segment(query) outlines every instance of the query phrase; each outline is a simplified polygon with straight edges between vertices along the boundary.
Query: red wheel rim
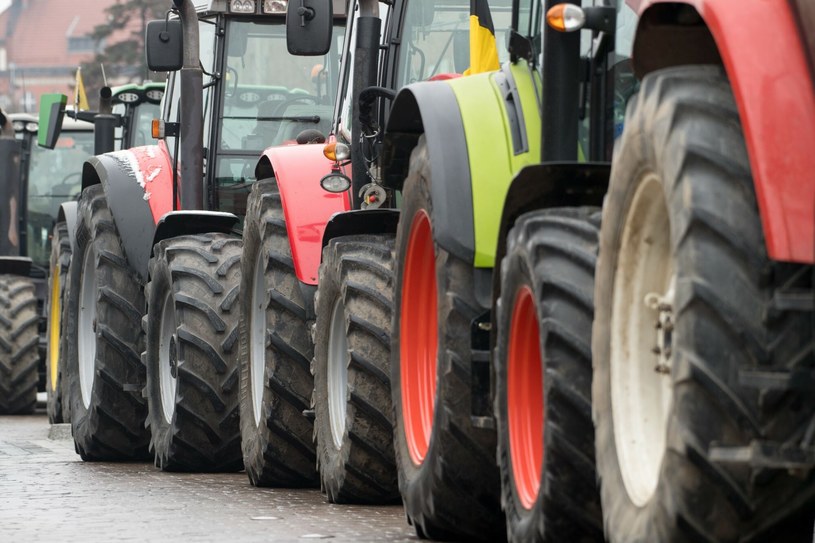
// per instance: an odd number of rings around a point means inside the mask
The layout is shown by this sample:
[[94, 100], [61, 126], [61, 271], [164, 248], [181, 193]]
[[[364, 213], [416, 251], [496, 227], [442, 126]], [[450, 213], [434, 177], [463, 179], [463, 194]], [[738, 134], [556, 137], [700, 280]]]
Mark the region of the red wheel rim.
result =
[[436, 362], [438, 342], [437, 309], [437, 288], [435, 270], [435, 256], [430, 218], [425, 210], [420, 210], [413, 216], [404, 268], [400, 318], [400, 371], [403, 420], [408, 450], [414, 465], [421, 465], [428, 451], [433, 422], [436, 387]]
[[507, 374], [507, 403], [510, 455], [516, 493], [523, 507], [528, 510], [532, 508], [537, 499], [540, 487], [544, 452], [544, 420], [542, 359], [540, 347], [540, 333], [533, 294], [529, 286], [523, 286], [516, 294], [510, 327]]

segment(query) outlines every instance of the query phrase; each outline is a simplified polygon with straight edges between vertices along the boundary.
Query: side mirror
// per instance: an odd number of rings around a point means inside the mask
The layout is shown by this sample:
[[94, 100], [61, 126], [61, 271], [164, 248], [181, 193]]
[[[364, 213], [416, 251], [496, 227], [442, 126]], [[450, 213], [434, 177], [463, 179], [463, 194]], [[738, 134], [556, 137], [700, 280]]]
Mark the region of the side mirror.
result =
[[50, 149], [54, 149], [60, 136], [67, 100], [67, 96], [63, 94], [43, 94], [40, 101], [39, 119], [38, 142], [39, 146]]
[[298, 56], [319, 56], [327, 54], [331, 46], [333, 26], [333, 9], [332, 0], [292, 0], [288, 3], [286, 21], [287, 47], [290, 54]]
[[183, 67], [183, 35], [181, 20], [157, 20], [148, 22], [146, 31], [145, 42], [146, 57], [148, 68], [152, 71], [160, 72], [177, 71]]

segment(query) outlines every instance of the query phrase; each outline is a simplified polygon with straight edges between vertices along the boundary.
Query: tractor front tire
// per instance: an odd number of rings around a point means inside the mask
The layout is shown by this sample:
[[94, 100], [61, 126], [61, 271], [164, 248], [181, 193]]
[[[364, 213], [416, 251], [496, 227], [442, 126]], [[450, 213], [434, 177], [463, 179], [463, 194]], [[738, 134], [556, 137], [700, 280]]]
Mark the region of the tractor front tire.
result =
[[785, 308], [777, 302], [786, 290], [811, 289], [811, 268], [768, 260], [744, 136], [731, 87], [721, 67], [688, 66], [655, 71], [644, 78], [640, 93], [629, 106], [624, 130], [613, 164], [609, 191], [603, 212], [595, 297], [593, 406], [596, 431], [596, 451], [606, 535], [612, 543], [638, 541], [806, 541], [812, 538], [812, 512], [815, 508], [815, 470], [792, 470], [745, 452], [761, 442], [803, 447], [814, 422], [815, 394], [776, 384], [762, 376], [813, 368], [812, 311]]
[[143, 356], [147, 371], [148, 422], [155, 465], [165, 471], [228, 472], [243, 469], [239, 424], [238, 303], [240, 288], [240, 271], [241, 239], [224, 234], [210, 233], [171, 238], [157, 243], [149, 266], [150, 280], [145, 291], [148, 311], [143, 321], [147, 348]]
[[114, 220], [109, 210], [102, 184], [84, 189], [80, 201], [76, 240], [77, 253], [70, 268], [66, 307], [62, 310], [65, 339], [60, 346], [65, 347], [67, 380], [70, 392], [72, 431], [77, 452], [84, 461], [142, 460], [148, 458], [149, 433], [145, 427], [147, 408], [142, 392], [145, 382], [145, 369], [140, 359], [144, 338], [140, 324], [145, 307], [143, 288], [138, 276], [128, 265]]
[[432, 226], [433, 206], [430, 191], [432, 181], [426, 140], [423, 135], [411, 155], [409, 174], [404, 184], [402, 212], [395, 243], [395, 277], [391, 351], [391, 379], [395, 426], [394, 441], [400, 490], [408, 519], [420, 537], [493, 541], [503, 539], [505, 530], [500, 504], [500, 480], [495, 458], [496, 437], [493, 429], [474, 427], [471, 417], [471, 370], [477, 360], [489, 360], [488, 351], [476, 351], [471, 344], [471, 324], [486, 311], [475, 299], [474, 272], [472, 265], [458, 258], [435, 243]]
[[393, 235], [342, 236], [330, 241], [323, 251], [316, 302], [315, 349], [313, 368], [315, 383], [314, 402], [318, 463], [324, 492], [331, 503], [391, 503], [399, 500], [399, 494], [393, 448], [393, 433], [389, 362], [393, 279], [392, 253]]
[[594, 307], [594, 279], [600, 218], [599, 208], [552, 208], [520, 216], [508, 236], [507, 253], [501, 264], [501, 293], [497, 303], [497, 344], [493, 360], [496, 383], [495, 413], [498, 436], [498, 459], [502, 480], [502, 503], [507, 521], [508, 541], [513, 542], [540, 541], [603, 541], [603, 530], [594, 459], [594, 431], [591, 415], [591, 336]]
[[257, 486], [311, 487], [317, 485], [316, 453], [313, 441], [314, 425], [309, 415], [313, 383], [310, 366], [314, 351], [309, 329], [314, 319], [312, 295], [296, 276], [280, 193], [274, 178], [256, 182], [248, 199], [244, 231], [244, 248], [242, 258], [240, 338], [241, 354], [241, 436], [245, 467], [251, 483]]
[[47, 366], [46, 370], [47, 380], [46, 390], [47, 396], [47, 411], [50, 423], [54, 424], [70, 422], [70, 414], [67, 390], [65, 390], [64, 363], [60, 359], [62, 355], [60, 348], [62, 333], [62, 309], [64, 305], [71, 254], [71, 249], [68, 229], [66, 223], [60, 222], [55, 225], [53, 232], [49, 269], [49, 283], [47, 303], [47, 328], [46, 333], [47, 349], [46, 354]]
[[38, 383], [38, 370], [40, 358], [38, 354], [39, 335], [38, 328], [37, 302], [34, 283], [26, 277], [7, 275], [0, 275], [0, 414], [28, 414], [34, 412]]

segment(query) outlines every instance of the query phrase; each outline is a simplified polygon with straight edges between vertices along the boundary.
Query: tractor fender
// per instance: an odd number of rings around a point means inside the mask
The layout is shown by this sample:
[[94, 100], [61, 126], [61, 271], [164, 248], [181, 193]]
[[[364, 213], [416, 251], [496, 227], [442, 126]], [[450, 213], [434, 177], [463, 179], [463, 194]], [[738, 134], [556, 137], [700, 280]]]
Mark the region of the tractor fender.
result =
[[159, 219], [172, 210], [172, 163], [164, 145], [128, 149], [89, 158], [83, 165], [82, 190], [95, 184], [103, 185], [109, 208], [121, 240], [124, 252], [130, 266], [143, 281], [147, 281], [149, 260], [152, 252], [152, 242]]
[[78, 211], [78, 201], [70, 201], [61, 203], [58, 213], [57, 222], [65, 222], [68, 232], [72, 255], [76, 249], [75, 233]]
[[256, 178], [261, 179], [274, 178], [279, 189], [296, 276], [300, 282], [309, 285], [317, 284], [324, 232], [329, 219], [336, 213], [350, 210], [349, 193], [329, 193], [320, 186], [320, 179], [331, 172], [332, 163], [323, 154], [324, 144], [303, 144], [272, 147], [264, 152], [256, 168]]
[[398, 209], [386, 208], [379, 209], [358, 210], [336, 213], [328, 220], [322, 240], [322, 247], [327, 246], [331, 239], [342, 236], [368, 234], [396, 234], [400, 213]]
[[[815, 156], [815, 90], [807, 57], [807, 46], [801, 35], [792, 6], [785, 2], [727, 2], [712, 0], [628, 0], [629, 4], [640, 15], [632, 55], [635, 72], [639, 78], [656, 69], [685, 64], [721, 62], [729, 78], [735, 97], [745, 137], [769, 257], [776, 260], [815, 264]], [[697, 15], [702, 20], [696, 25], [687, 24]]]
[[427, 143], [432, 175], [431, 192], [433, 211], [434, 237], [439, 245], [478, 268], [492, 268], [495, 264], [495, 252], [498, 240], [502, 204], [515, 174], [526, 165], [540, 162], [540, 112], [534, 75], [524, 64], [506, 63], [500, 71], [442, 81], [422, 82], [407, 86], [398, 94], [391, 111], [385, 139], [386, 182], [399, 189], [407, 173], [410, 154], [420, 133], [424, 133]]
[[239, 217], [231, 213], [201, 210], [169, 211], [159, 219], [152, 238], [151, 247], [151, 257], [153, 248], [159, 241], [183, 235], [194, 235], [215, 232], [231, 234], [240, 221]]
[[432, 218], [435, 240], [439, 245], [467, 262], [473, 262], [475, 251], [475, 242], [469, 156], [463, 123], [456, 96], [447, 81], [432, 81], [409, 85], [400, 90], [393, 102], [388, 121], [384, 144], [385, 167], [386, 171], [384, 183], [389, 189], [400, 190], [408, 173], [410, 155], [420, 136], [424, 133], [427, 143], [432, 179], [430, 187], [433, 204], [433, 214]]

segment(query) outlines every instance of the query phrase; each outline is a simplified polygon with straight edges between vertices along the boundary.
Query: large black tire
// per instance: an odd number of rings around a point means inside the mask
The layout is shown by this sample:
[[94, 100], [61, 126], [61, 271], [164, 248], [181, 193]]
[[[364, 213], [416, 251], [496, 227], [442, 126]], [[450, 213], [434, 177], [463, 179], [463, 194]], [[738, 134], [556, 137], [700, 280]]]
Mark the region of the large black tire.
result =
[[[314, 350], [309, 330], [314, 320], [313, 296], [296, 277], [280, 194], [274, 179], [256, 181], [248, 200], [244, 231], [244, 249], [242, 259], [240, 340], [241, 352], [241, 434], [245, 468], [252, 484], [259, 486], [316, 486], [318, 479], [316, 468], [316, 453], [313, 441], [314, 426], [309, 414], [313, 384], [310, 365]], [[252, 387], [252, 359], [263, 370], [260, 413], [256, 413]], [[253, 309], [264, 314], [258, 316], [266, 331], [257, 332], [264, 345], [263, 349], [252, 347], [251, 326]], [[266, 293], [255, 302], [255, 287]], [[257, 274], [258, 266], [264, 271], [262, 276]]]
[[[613, 166], [610, 188], [604, 209], [595, 298], [593, 408], [596, 427], [597, 460], [606, 533], [611, 542], [649, 541], [811, 541], [815, 499], [815, 471], [799, 472], [752, 467], [749, 462], [717, 463], [711, 451], [716, 447], [748, 447], [754, 440], [796, 444], [803, 438], [815, 411], [815, 396], [810, 392], [741, 385], [745, 370], [772, 372], [813, 367], [812, 311], [786, 311], [774, 304], [774, 297], [788, 287], [811, 288], [809, 269], [768, 260], [738, 111], [725, 73], [718, 67], [688, 66], [657, 71], [644, 78], [640, 95], [632, 100]], [[649, 481], [638, 478], [654, 455], [635, 455], [628, 439], [619, 437], [638, 417], [624, 416], [632, 394], [614, 387], [612, 380], [640, 361], [652, 372], [665, 374], [672, 397], [664, 405], [665, 441]], [[675, 291], [651, 306], [655, 315], [672, 318], [671, 327], [660, 324], [665, 340], [657, 343], [656, 318], [647, 326], [635, 320], [629, 335], [612, 332], [644, 299], [632, 300], [625, 294], [657, 274], [672, 261]], [[643, 282], [620, 270], [665, 251], [665, 260], [648, 265]], [[630, 350], [627, 338], [641, 334], [654, 341]]]
[[[500, 505], [500, 481], [495, 459], [496, 436], [494, 430], [473, 426], [471, 416], [471, 369], [477, 356], [487, 360], [488, 352], [475, 350], [471, 344], [471, 323], [484, 312], [475, 299], [474, 272], [471, 264], [459, 259], [432, 241], [420, 244], [426, 249], [413, 255], [417, 262], [425, 262], [424, 275], [435, 274], [436, 296], [436, 313], [429, 309], [411, 320], [403, 315], [406, 259], [415, 223], [421, 218], [425, 228], [433, 228], [429, 223], [433, 213], [430, 189], [432, 182], [426, 142], [423, 135], [411, 155], [409, 174], [404, 184], [402, 214], [396, 237], [395, 252], [395, 278], [391, 352], [391, 378], [395, 428], [394, 441], [400, 489], [408, 519], [414, 526], [419, 536], [437, 539], [461, 538], [471, 540], [497, 541], [505, 537], [504, 520]], [[427, 429], [427, 421], [419, 412], [431, 412], [423, 407], [415, 411], [403, 401], [402, 364], [412, 376], [419, 366], [417, 360], [404, 360], [401, 353], [402, 335], [412, 329], [401, 330], [400, 321], [407, 327], [432, 326], [433, 319], [438, 323], [434, 330], [425, 330], [431, 335], [436, 334], [437, 341], [429, 340], [424, 348], [435, 364], [435, 400], [424, 405], [432, 410], [432, 430], [425, 446], [414, 446], [420, 438], [413, 440], [406, 432], [418, 420]], [[408, 340], [403, 343], [409, 347], [413, 342]]]
[[506, 514], [508, 539], [512, 542], [549, 541], [589, 542], [603, 540], [603, 530], [594, 459], [594, 430], [591, 415], [591, 335], [594, 305], [594, 281], [600, 214], [597, 208], [564, 208], [538, 211], [520, 217], [508, 235], [507, 254], [501, 263], [501, 293], [497, 303], [497, 344], [493, 360], [496, 383], [495, 413], [498, 436], [498, 459], [502, 481], [502, 505]]
[[148, 405], [147, 425], [151, 433], [151, 446], [156, 466], [167, 471], [239, 471], [243, 466], [240, 446], [238, 336], [241, 240], [225, 234], [211, 233], [192, 236], [181, 236], [161, 241], [154, 246], [154, 255], [149, 264], [150, 279], [146, 288], [147, 314], [142, 322], [146, 336], [146, 350], [142, 357], [147, 370], [146, 394]]
[[62, 334], [62, 309], [64, 305], [68, 274], [71, 257], [71, 249], [68, 229], [66, 223], [60, 222], [54, 226], [52, 237], [46, 311], [47, 319], [46, 340], [47, 344], [46, 359], [46, 377], [47, 411], [50, 423], [54, 424], [70, 422], [70, 415], [65, 388], [64, 369], [61, 358], [60, 346]]
[[[76, 252], [69, 270], [69, 285], [63, 314], [64, 340], [60, 346], [66, 356], [65, 369], [71, 405], [71, 422], [76, 451], [86, 461], [111, 460], [139, 460], [148, 458], [149, 433], [145, 427], [147, 408], [142, 393], [145, 382], [145, 369], [139, 357], [145, 343], [140, 321], [145, 309], [143, 287], [137, 275], [129, 266], [125, 257], [117, 229], [108, 207], [103, 187], [96, 185], [84, 190], [80, 199], [76, 237]], [[85, 384], [87, 400], [82, 396], [83, 385], [79, 367], [93, 368], [92, 382]], [[94, 280], [88, 279], [88, 293], [83, 292], [83, 277], [86, 265], [94, 272]], [[80, 333], [87, 339], [87, 351], [80, 352], [79, 341]], [[90, 316], [94, 308], [95, 317], [90, 325], [82, 320], [86, 310]], [[80, 310], [82, 294], [86, 295], [87, 305]], [[80, 353], [86, 358], [80, 362]]]
[[392, 407], [390, 385], [390, 334], [393, 286], [392, 263], [393, 235], [344, 236], [333, 240], [324, 248], [316, 300], [315, 351], [313, 367], [315, 386], [314, 392], [315, 432], [322, 487], [331, 503], [389, 503], [399, 500], [399, 494], [393, 447]]
[[38, 352], [39, 334], [38, 330], [39, 320], [35, 287], [32, 281], [25, 277], [9, 275], [0, 275], [0, 414], [28, 414], [34, 412], [38, 383], [38, 368], [40, 360]]

